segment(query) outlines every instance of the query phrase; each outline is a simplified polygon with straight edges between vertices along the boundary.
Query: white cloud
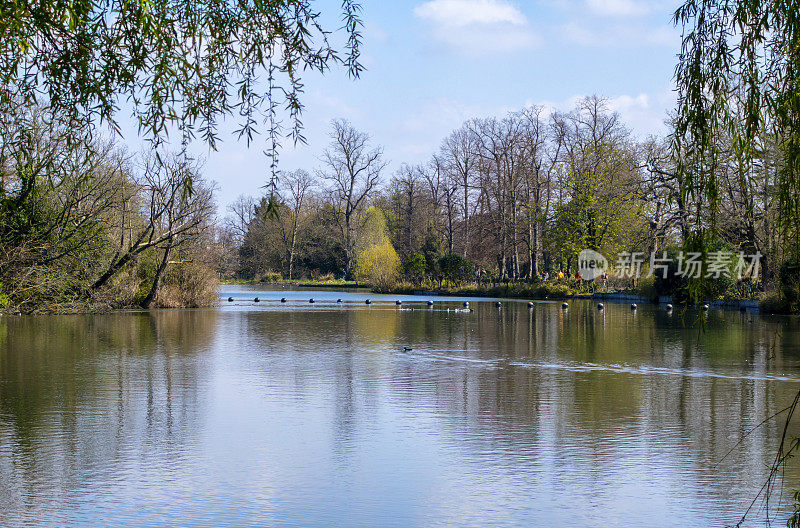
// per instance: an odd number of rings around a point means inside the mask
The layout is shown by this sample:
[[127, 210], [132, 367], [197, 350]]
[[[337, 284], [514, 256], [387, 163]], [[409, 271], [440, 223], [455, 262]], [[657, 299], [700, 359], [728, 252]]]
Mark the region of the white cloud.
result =
[[516, 51], [528, 48], [536, 44], [537, 40], [531, 29], [527, 17], [517, 8], [506, 0], [431, 0], [414, 7], [415, 16], [429, 25], [434, 37], [455, 50], [469, 54], [486, 54], [494, 52], [503, 52]]
[[624, 94], [608, 99], [608, 105], [610, 110], [618, 112], [622, 120], [631, 130], [636, 135], [641, 136], [663, 134], [667, 132], [667, 128], [664, 122], [667, 118], [667, 113], [674, 108], [676, 101], [674, 92], [670, 88], [666, 88], [660, 92], [652, 95], [641, 93], [637, 95], [630, 95]]
[[587, 6], [593, 13], [604, 16], [637, 16], [645, 14], [650, 11], [651, 6], [646, 3], [633, 0], [586, 0]]
[[637, 108], [645, 109], [649, 107], [649, 103], [650, 99], [647, 94], [642, 93], [636, 96], [632, 96], [623, 94], [615, 98], [609, 99], [608, 104], [610, 109], [614, 111], [622, 111]]
[[502, 0], [431, 0], [415, 7], [414, 14], [419, 17], [437, 24], [458, 27], [463, 27], [475, 24], [499, 24], [508, 23], [514, 25], [527, 25], [527, 19], [516, 7]]
[[[676, 101], [675, 94], [670, 88], [666, 87], [660, 91], [652, 94], [640, 93], [635, 95], [625, 94], [605, 98], [608, 110], [618, 113], [623, 124], [636, 136], [643, 138], [649, 135], [663, 135], [668, 132], [665, 123], [668, 112], [674, 108]], [[546, 115], [556, 111], [567, 112], [573, 110], [581, 99], [587, 95], [575, 95], [562, 101], [527, 101], [526, 106], [538, 105], [543, 107]]]
[[591, 27], [572, 22], [559, 27], [558, 33], [562, 40], [574, 44], [591, 47], [639, 46], [643, 45], [658, 46], [679, 46], [681, 41], [679, 32], [674, 28], [663, 26], [653, 28], [639, 25], [615, 25], [602, 28]]
[[[619, 114], [623, 122], [635, 132], [652, 133], [653, 129], [659, 128], [665, 116], [663, 114], [665, 109], [661, 108], [654, 108], [648, 95], [641, 92], [640, 94], [633, 96], [625, 94], [609, 99], [608, 104], [609, 109]], [[654, 115], [654, 109], [659, 113]]]

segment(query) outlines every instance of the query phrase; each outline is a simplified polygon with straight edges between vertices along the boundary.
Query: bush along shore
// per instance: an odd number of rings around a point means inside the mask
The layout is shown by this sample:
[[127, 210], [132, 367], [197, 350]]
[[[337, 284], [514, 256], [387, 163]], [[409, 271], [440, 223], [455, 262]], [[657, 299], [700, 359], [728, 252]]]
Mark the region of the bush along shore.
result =
[[312, 287], [335, 288], [347, 289], [356, 288], [371, 288], [370, 283], [360, 282], [355, 280], [335, 279], [332, 274], [316, 278], [298, 279], [291, 280], [282, 278], [280, 274], [276, 273], [270, 273], [256, 279], [226, 279], [221, 282], [225, 284], [266, 284], [280, 286]]
[[44, 108], [0, 98], [0, 137], [4, 138], [0, 156], [0, 311], [4, 313], [79, 312], [131, 307], [188, 307], [214, 304], [218, 296], [218, 277], [213, 226], [214, 206], [211, 186], [204, 181], [199, 164], [184, 154], [164, 152], [130, 153], [110, 142], [77, 133]]
[[592, 298], [592, 291], [582, 291], [567, 284], [551, 283], [532, 284], [528, 283], [506, 283], [502, 284], [480, 283], [448, 284], [416, 284], [408, 282], [398, 282], [397, 284], [387, 287], [374, 287], [373, 291], [380, 293], [419, 294], [427, 294], [457, 296], [509, 298], [540, 300], [547, 299]]
[[[733, 280], [730, 273], [714, 278], [683, 278], [673, 274], [648, 276], [646, 265], [641, 279], [632, 280], [608, 274], [605, 282], [600, 280], [586, 281], [569, 272], [559, 277], [534, 281], [499, 281], [462, 256], [450, 254], [432, 260], [416, 254], [399, 265], [387, 259], [369, 259], [369, 265], [362, 264], [363, 259], [357, 260], [356, 271], [359, 280], [349, 281], [334, 278], [332, 273], [313, 280], [286, 280], [278, 273], [271, 272], [259, 277], [259, 281], [237, 281], [295, 285], [310, 287], [327, 286], [335, 288], [364, 287], [379, 293], [461, 296], [528, 299], [533, 300], [589, 298], [642, 302], [667, 303], [682, 306], [705, 305], [752, 310], [758, 309], [764, 313], [783, 314], [799, 313], [799, 307], [796, 300], [800, 294], [797, 290], [800, 279], [796, 268], [788, 265], [782, 267], [780, 273], [780, 288], [765, 292], [761, 281]], [[476, 275], [486, 274], [484, 278], [475, 281]]]
[[[751, 310], [758, 309], [764, 313], [781, 314], [800, 314], [800, 267], [787, 262], [780, 268], [778, 286], [765, 292], [763, 282], [752, 277], [736, 280], [733, 264], [716, 277], [708, 277], [701, 273], [696, 277], [687, 277], [677, 273], [674, 263], [662, 274], [650, 274], [646, 262], [639, 278], [623, 278], [613, 274], [607, 274], [605, 280], [582, 280], [577, 273], [560, 273], [554, 278], [531, 281], [498, 281], [489, 276], [479, 280], [473, 279], [486, 271], [459, 255], [446, 255], [430, 264], [431, 260], [420, 257], [407, 259], [394, 276], [394, 281], [374, 282], [376, 291], [391, 293], [426, 293], [438, 295], [477, 296], [540, 300], [547, 299], [600, 298], [674, 304], [680, 306], [718, 306]], [[667, 251], [677, 254], [680, 248], [672, 247]]]

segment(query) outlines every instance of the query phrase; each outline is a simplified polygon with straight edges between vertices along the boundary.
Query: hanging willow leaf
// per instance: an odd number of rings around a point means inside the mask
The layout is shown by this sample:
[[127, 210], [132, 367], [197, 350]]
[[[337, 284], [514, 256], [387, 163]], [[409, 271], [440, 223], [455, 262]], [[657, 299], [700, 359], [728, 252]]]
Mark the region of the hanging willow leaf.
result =
[[[5, 96], [47, 105], [79, 132], [104, 122], [117, 131], [120, 106], [130, 107], [142, 135], [158, 145], [176, 124], [190, 140], [198, 134], [212, 148], [216, 146], [218, 122], [229, 116], [236, 118], [248, 142], [257, 131], [257, 123], [268, 122], [270, 131], [276, 128], [272, 94], [283, 94], [289, 111], [294, 141], [303, 141], [300, 97], [304, 88], [299, 73], [308, 70], [321, 72], [340, 64], [355, 78], [361, 70], [359, 62], [361, 7], [357, 0], [342, 0], [343, 28], [331, 30], [322, 23], [322, 16], [312, 0], [240, 0], [229, 2], [198, 2], [187, 0], [31, 0], [30, 2], [0, 2], [0, 85]], [[340, 39], [343, 32], [344, 44], [336, 45], [331, 40]], [[277, 141], [272, 141], [266, 148], [277, 149]]]
[[[796, 3], [783, 0], [688, 0], [674, 13], [674, 22], [683, 28], [683, 41], [676, 72], [678, 107], [674, 143], [680, 170], [686, 182], [684, 193], [711, 209], [711, 233], [714, 229], [714, 215], [718, 207], [717, 163], [720, 157], [720, 138], [728, 136], [738, 148], [737, 155], [741, 167], [748, 171], [759, 152], [758, 146], [776, 140], [783, 158], [779, 174], [778, 195], [780, 219], [787, 251], [800, 255], [800, 12]], [[702, 235], [703, 225], [698, 225], [695, 230]]]

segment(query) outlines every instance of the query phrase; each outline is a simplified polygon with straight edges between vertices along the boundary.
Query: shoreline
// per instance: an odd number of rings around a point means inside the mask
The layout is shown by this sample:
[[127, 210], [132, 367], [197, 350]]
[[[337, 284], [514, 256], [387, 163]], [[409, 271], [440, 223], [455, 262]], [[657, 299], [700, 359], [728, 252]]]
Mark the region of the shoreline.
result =
[[[553, 301], [582, 300], [621, 303], [627, 302], [658, 305], [675, 304], [675, 308], [692, 308], [693, 306], [675, 302], [669, 297], [651, 298], [632, 291], [592, 292], [576, 292], [563, 284], [547, 284], [529, 285], [525, 284], [494, 286], [487, 287], [473, 284], [459, 287], [425, 288], [406, 285], [390, 288], [375, 288], [368, 284], [351, 281], [298, 281], [259, 282], [251, 281], [227, 281], [219, 283], [221, 288], [230, 285], [289, 286], [339, 290], [369, 289], [372, 293], [441, 297], [478, 297], [540, 301], [548, 300]], [[140, 311], [210, 308], [219, 306], [219, 302], [203, 305], [163, 307], [144, 309], [137, 305], [123, 306], [111, 306], [107, 304], [87, 304], [79, 303], [47, 307], [41, 306], [26, 312], [0, 310], [0, 316], [45, 315], [85, 315]], [[758, 299], [733, 299], [709, 301], [707, 304], [712, 308], [770, 315], [800, 315], [772, 312], [765, 309]]]
[[[655, 298], [646, 296], [634, 291], [593, 292], [589, 293], [571, 291], [565, 284], [547, 284], [512, 286], [508, 285], [485, 287], [473, 285], [450, 288], [415, 288], [403, 287], [380, 290], [380, 293], [387, 293], [421, 295], [463, 297], [483, 297], [536, 300], [599, 300], [622, 303], [629, 302], [660, 305], [673, 304], [677, 307], [690, 308], [694, 306], [674, 301], [671, 297], [662, 296]], [[706, 302], [711, 307], [721, 309], [734, 310], [775, 315], [799, 315], [773, 313], [763, 310], [760, 300], [754, 299], [736, 298], [738, 299], [719, 299]]]
[[256, 285], [273, 286], [282, 285], [286, 286], [309, 287], [336, 288], [348, 289], [363, 288], [371, 288], [371, 285], [364, 283], [360, 283], [356, 281], [325, 281], [303, 280], [256, 281], [230, 280], [232, 281], [221, 281], [220, 286], [231, 285]]

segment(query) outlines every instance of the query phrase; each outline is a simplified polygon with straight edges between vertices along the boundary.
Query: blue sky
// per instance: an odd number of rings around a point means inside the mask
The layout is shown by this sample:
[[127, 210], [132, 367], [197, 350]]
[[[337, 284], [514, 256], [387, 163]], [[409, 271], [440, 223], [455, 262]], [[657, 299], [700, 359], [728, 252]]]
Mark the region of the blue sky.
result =
[[[672, 78], [681, 35], [669, 20], [678, 2], [627, 0], [544, 0], [540, 1], [478, 0], [364, 1], [363, 76], [353, 81], [342, 72], [306, 76], [304, 125], [308, 144], [294, 149], [288, 143], [281, 155], [281, 169], [313, 169], [320, 166], [319, 155], [327, 144], [330, 120], [343, 117], [371, 135], [375, 143], [383, 145], [390, 164], [385, 175], [387, 182], [400, 163], [425, 161], [436, 150], [444, 136], [470, 117], [500, 115], [533, 103], [568, 110], [577, 97], [593, 94], [604, 95], [636, 135], [663, 134], [665, 113], [674, 105]], [[239, 194], [258, 194], [267, 177], [267, 162], [258, 143], [249, 148], [227, 135], [216, 152], [203, 151], [207, 177], [219, 183], [218, 201], [220, 215]], [[317, 3], [324, 12], [338, 15], [340, 2], [334, 0]]]

